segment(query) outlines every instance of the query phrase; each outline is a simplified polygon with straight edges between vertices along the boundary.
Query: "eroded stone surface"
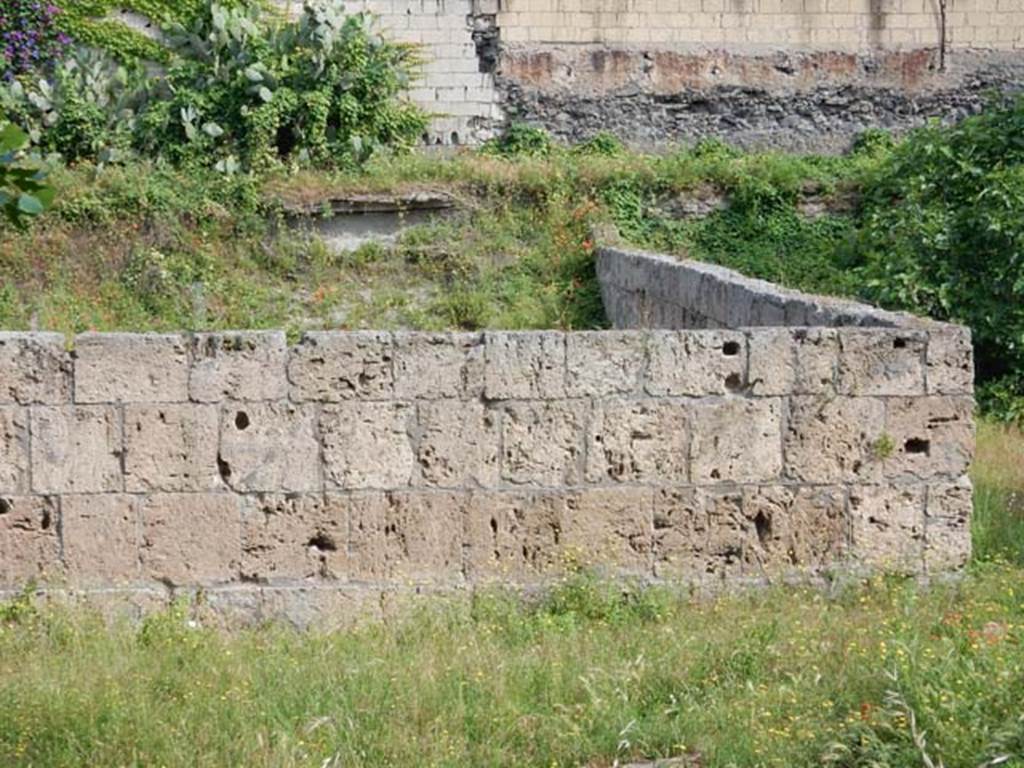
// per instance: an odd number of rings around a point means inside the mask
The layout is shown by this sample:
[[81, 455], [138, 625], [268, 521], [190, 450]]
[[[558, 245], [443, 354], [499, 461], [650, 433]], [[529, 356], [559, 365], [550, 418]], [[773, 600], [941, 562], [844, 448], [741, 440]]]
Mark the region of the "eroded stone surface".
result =
[[884, 458], [892, 448], [884, 438], [885, 403], [881, 399], [838, 397], [794, 397], [789, 399], [789, 409], [785, 439], [786, 475], [791, 479], [813, 483], [874, 482], [881, 477]]
[[32, 488], [39, 493], [96, 493], [124, 490], [121, 464], [122, 444], [120, 416], [113, 406], [64, 406], [60, 407], [37, 407], [32, 409]]
[[959, 326], [945, 325], [938, 328], [930, 329], [928, 339], [927, 364], [927, 376], [928, 392], [933, 394], [954, 395], [961, 394], [968, 395], [973, 392], [975, 371], [970, 328]]
[[386, 402], [343, 403], [325, 408], [321, 416], [321, 430], [326, 481], [330, 487], [341, 489], [387, 489], [405, 487], [411, 485], [416, 459], [414, 455], [411, 435], [415, 419], [415, 408], [408, 403]]
[[749, 334], [750, 361], [749, 378], [751, 393], [758, 396], [805, 395], [835, 392], [839, 353], [838, 335], [834, 329], [820, 328], [794, 328], [765, 329], [759, 328]]
[[953, 482], [931, 485], [928, 490], [925, 524], [925, 566], [929, 573], [939, 573], [961, 569], [969, 562], [971, 554], [970, 520], [972, 513], [972, 487], [969, 478], [963, 477]]
[[384, 400], [394, 394], [393, 347], [391, 335], [385, 333], [371, 332], [334, 333], [324, 332], [310, 332], [305, 335], [299, 345], [292, 349], [288, 369], [292, 400], [299, 401], [339, 402], [350, 400]]
[[174, 585], [202, 585], [229, 582], [238, 577], [241, 552], [240, 498], [231, 494], [153, 494], [141, 501], [142, 541], [141, 553], [143, 573], [148, 578]]
[[566, 338], [567, 379], [566, 388], [569, 397], [594, 397], [630, 394], [638, 392], [646, 366], [647, 336], [645, 332], [611, 331], [607, 332], [581, 332], [568, 334]]
[[743, 515], [743, 495], [741, 490], [721, 490], [691, 487], [656, 489], [653, 502], [654, 572], [661, 578], [679, 579], [696, 583], [715, 581], [742, 572], [746, 545], [749, 539], [749, 525]]
[[351, 546], [353, 574], [358, 579], [454, 583], [461, 580], [463, 571], [462, 562], [463, 521], [467, 500], [464, 494], [445, 492], [401, 492], [368, 497], [351, 509]]
[[286, 369], [288, 354], [287, 339], [282, 331], [262, 332], [203, 333], [195, 335], [192, 340], [192, 363], [189, 386], [190, 398], [197, 402], [219, 402], [224, 400], [251, 401], [284, 399], [288, 392]]
[[499, 483], [498, 461], [500, 432], [499, 423], [500, 413], [489, 410], [479, 401], [446, 400], [420, 403], [417, 416], [419, 434], [416, 444], [416, 457], [419, 469], [418, 483], [436, 487], [493, 487]]
[[222, 406], [221, 412], [220, 454], [217, 461], [219, 473], [224, 482], [234, 490], [261, 492], [313, 491], [321, 489], [320, 445], [317, 437], [316, 414], [312, 406], [281, 403], [241, 403]]
[[74, 395], [76, 403], [111, 403], [124, 402], [145, 403], [188, 402], [189, 354], [186, 338], [180, 335], [136, 334], [100, 334], [88, 333], [76, 336], [74, 355]]
[[61, 500], [61, 514], [64, 561], [66, 565], [68, 578], [72, 586], [81, 587], [122, 585], [138, 581], [140, 573], [140, 522], [135, 498], [127, 495], [91, 494], [63, 496]]
[[589, 427], [586, 452], [586, 479], [590, 482], [608, 482], [658, 484], [687, 483], [690, 409], [684, 402], [647, 400], [609, 400], [595, 404]]
[[966, 472], [974, 452], [975, 438], [973, 417], [974, 402], [972, 397], [933, 397], [894, 398], [887, 400], [886, 431], [892, 442], [892, 454], [885, 460], [885, 471], [888, 478], [899, 479], [944, 477], [955, 478]]
[[840, 354], [838, 377], [838, 387], [841, 394], [869, 396], [876, 395], [919, 395], [925, 392], [924, 376], [927, 336], [926, 332], [901, 329], [888, 330], [843, 328], [839, 330]]
[[558, 486], [575, 484], [581, 477], [585, 407], [580, 401], [512, 403], [507, 406], [502, 418], [502, 476], [504, 480], [517, 485]]
[[693, 407], [692, 436], [690, 448], [691, 478], [694, 483], [701, 484], [721, 482], [766, 482], [780, 478], [782, 466], [781, 401], [774, 399], [753, 399], [730, 398], [718, 401], [712, 400], [702, 401]]
[[923, 565], [925, 522], [924, 513], [925, 491], [923, 486], [854, 486], [850, 492], [850, 506], [852, 521], [852, 554], [856, 560], [870, 567], [885, 571], [912, 573], [920, 572]]
[[484, 347], [482, 334], [460, 333], [446, 334], [399, 333], [395, 335], [394, 361], [396, 398], [404, 399], [418, 398], [425, 399], [462, 398], [479, 397], [484, 389]]
[[742, 391], [746, 387], [745, 374], [747, 361], [746, 338], [740, 331], [656, 331], [649, 334], [650, 359], [646, 389], [649, 394], [657, 396], [694, 396], [719, 395]]
[[379, 622], [383, 617], [381, 591], [363, 586], [339, 587], [322, 587], [266, 588], [260, 590], [260, 617], [264, 621], [288, 624], [300, 631], [312, 631], [328, 633], [352, 628], [370, 622]]
[[846, 492], [835, 486], [805, 487], [764, 486], [745, 489], [743, 503], [744, 518], [753, 526], [754, 536], [749, 538], [746, 558], [769, 577], [793, 575], [806, 576], [815, 574], [828, 567], [840, 564], [849, 553], [850, 524], [846, 509]]
[[512, 333], [500, 332], [485, 334], [485, 395], [490, 400], [559, 398], [565, 396], [565, 334], [552, 332]]
[[154, 406], [130, 405], [125, 407], [125, 489], [131, 492], [168, 491], [203, 491], [214, 490], [224, 487], [218, 471], [218, 410], [214, 405], [205, 406], [168, 404]]
[[535, 492], [481, 491], [473, 494], [467, 506], [465, 523], [467, 576], [473, 580], [496, 581], [531, 581], [558, 572], [566, 565], [563, 548], [565, 533], [565, 505], [562, 493]]
[[23, 587], [31, 580], [43, 581], [61, 575], [60, 544], [58, 536], [59, 523], [57, 501], [52, 498], [33, 496], [0, 496], [0, 585], [16, 589]]
[[318, 579], [337, 580], [345, 578], [348, 573], [349, 525], [349, 505], [347, 497], [331, 494], [274, 494], [248, 497], [243, 505], [242, 526], [242, 574], [247, 580], [265, 582], [293, 579]]
[[0, 494], [18, 495], [30, 492], [29, 457], [29, 410], [15, 407], [0, 407]]
[[71, 364], [66, 348], [64, 335], [46, 333], [0, 333], [0, 404], [6, 403], [58, 405], [71, 402]]
[[590, 488], [570, 494], [565, 498], [564, 531], [566, 556], [572, 563], [593, 567], [614, 569], [619, 572], [645, 573], [651, 570], [653, 539], [653, 490], [642, 487]]

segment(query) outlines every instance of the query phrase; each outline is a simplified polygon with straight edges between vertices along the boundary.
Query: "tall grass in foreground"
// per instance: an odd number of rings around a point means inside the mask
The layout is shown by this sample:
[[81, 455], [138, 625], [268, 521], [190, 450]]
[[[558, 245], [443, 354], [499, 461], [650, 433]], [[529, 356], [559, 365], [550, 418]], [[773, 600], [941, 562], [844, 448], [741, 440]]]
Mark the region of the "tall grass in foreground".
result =
[[979, 426], [978, 450], [972, 475], [975, 487], [975, 508], [973, 524], [973, 537], [976, 559], [987, 560], [999, 558], [1024, 565], [1024, 438], [1016, 427], [982, 421]]
[[978, 560], [962, 581], [923, 588], [908, 580], [882, 578], [826, 592], [783, 588], [701, 602], [667, 590], [624, 587], [577, 575], [532, 604], [500, 591], [448, 603], [431, 602], [393, 622], [330, 635], [300, 634], [276, 626], [232, 634], [188, 624], [184, 606], [149, 619], [140, 626], [108, 626], [86, 611], [16, 601], [0, 609], [0, 766], [473, 766], [609, 766], [634, 759], [686, 755], [698, 766], [829, 766], [876, 768], [1024, 766], [1024, 564], [1007, 560], [1020, 550], [1020, 516], [998, 505], [1020, 489], [1020, 434], [982, 425], [978, 468]]

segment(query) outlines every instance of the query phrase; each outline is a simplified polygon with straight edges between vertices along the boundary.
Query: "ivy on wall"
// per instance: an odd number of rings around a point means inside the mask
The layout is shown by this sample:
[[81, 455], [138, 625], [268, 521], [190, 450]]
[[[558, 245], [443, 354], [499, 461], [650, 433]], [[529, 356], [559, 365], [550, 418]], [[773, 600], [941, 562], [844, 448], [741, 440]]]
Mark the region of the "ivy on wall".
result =
[[[105, 50], [122, 60], [130, 62], [142, 60], [167, 61], [169, 54], [167, 48], [157, 41], [111, 16], [118, 11], [124, 10], [144, 16], [159, 27], [175, 23], [188, 25], [205, 6], [202, 0], [57, 0], [62, 12], [58, 18], [58, 25], [75, 40], [86, 45]], [[241, 0], [222, 0], [223, 5], [239, 5]]]

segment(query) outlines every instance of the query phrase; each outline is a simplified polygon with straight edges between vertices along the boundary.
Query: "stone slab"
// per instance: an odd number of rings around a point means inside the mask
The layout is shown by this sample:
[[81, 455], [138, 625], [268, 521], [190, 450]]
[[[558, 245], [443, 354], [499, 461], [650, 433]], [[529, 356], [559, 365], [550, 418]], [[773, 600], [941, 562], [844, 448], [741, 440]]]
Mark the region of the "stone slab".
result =
[[86, 406], [34, 407], [31, 414], [32, 447], [31, 452], [33, 490], [38, 493], [87, 493], [118, 492], [123, 490], [122, 455], [123, 451], [121, 415], [114, 406]]
[[245, 401], [277, 400], [286, 398], [288, 393], [287, 373], [288, 347], [285, 334], [280, 331], [262, 332], [201, 333], [193, 336], [191, 344], [192, 364], [189, 381], [189, 391], [192, 401], [214, 403], [226, 400]]
[[0, 404], [34, 404], [59, 405], [71, 402], [71, 364], [64, 336], [60, 334], [46, 333], [14, 333], [0, 332]]
[[74, 352], [74, 397], [76, 403], [154, 403], [187, 402], [189, 398], [189, 346], [185, 336], [176, 334], [106, 334], [88, 333], [76, 336]]

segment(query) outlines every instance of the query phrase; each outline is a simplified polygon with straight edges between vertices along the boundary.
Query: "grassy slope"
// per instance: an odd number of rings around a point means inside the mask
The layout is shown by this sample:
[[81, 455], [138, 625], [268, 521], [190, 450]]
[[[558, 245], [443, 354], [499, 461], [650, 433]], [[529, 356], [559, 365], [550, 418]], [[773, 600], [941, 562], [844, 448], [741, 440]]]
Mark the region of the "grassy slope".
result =
[[235, 634], [188, 627], [181, 612], [170, 612], [136, 627], [106, 628], [83, 611], [7, 606], [0, 628], [0, 765], [65, 766], [610, 766], [618, 759], [697, 754], [702, 766], [923, 766], [926, 753], [937, 765], [973, 767], [1007, 755], [1005, 766], [1024, 766], [1024, 559], [1009, 563], [999, 556], [1023, 554], [1024, 510], [999, 505], [1024, 493], [1021, 465], [1024, 436], [987, 425], [981, 432], [977, 561], [962, 583], [922, 589], [902, 580], [877, 580], [827, 594], [785, 588], [701, 604], [657, 590], [630, 592], [582, 577], [574, 578], [532, 608], [499, 593], [480, 597], [471, 606], [431, 604], [392, 623], [322, 637], [269, 628]]
[[[86, 167], [57, 173], [58, 205], [27, 233], [5, 232], [0, 242], [0, 327], [57, 329], [61, 331], [255, 327], [316, 328], [592, 328], [603, 324], [587, 234], [592, 223], [611, 218], [640, 245], [691, 253], [813, 290], [850, 291], [845, 267], [832, 255], [850, 227], [841, 216], [812, 221], [796, 215], [792, 203], [801, 185], [840, 186], [871, 162], [870, 158], [822, 159], [684, 151], [665, 156], [584, 156], [563, 150], [550, 157], [507, 160], [465, 153], [452, 159], [416, 156], [381, 160], [359, 175], [306, 172], [278, 178], [240, 179], [188, 174], [143, 165], [97, 171]], [[335, 256], [279, 226], [280, 201], [313, 200], [338, 192], [424, 188], [447, 188], [465, 203], [454, 219], [410, 230], [397, 247]], [[733, 210], [701, 223], [677, 224], [658, 216], [658, 202], [709, 183], [733, 195]]]

